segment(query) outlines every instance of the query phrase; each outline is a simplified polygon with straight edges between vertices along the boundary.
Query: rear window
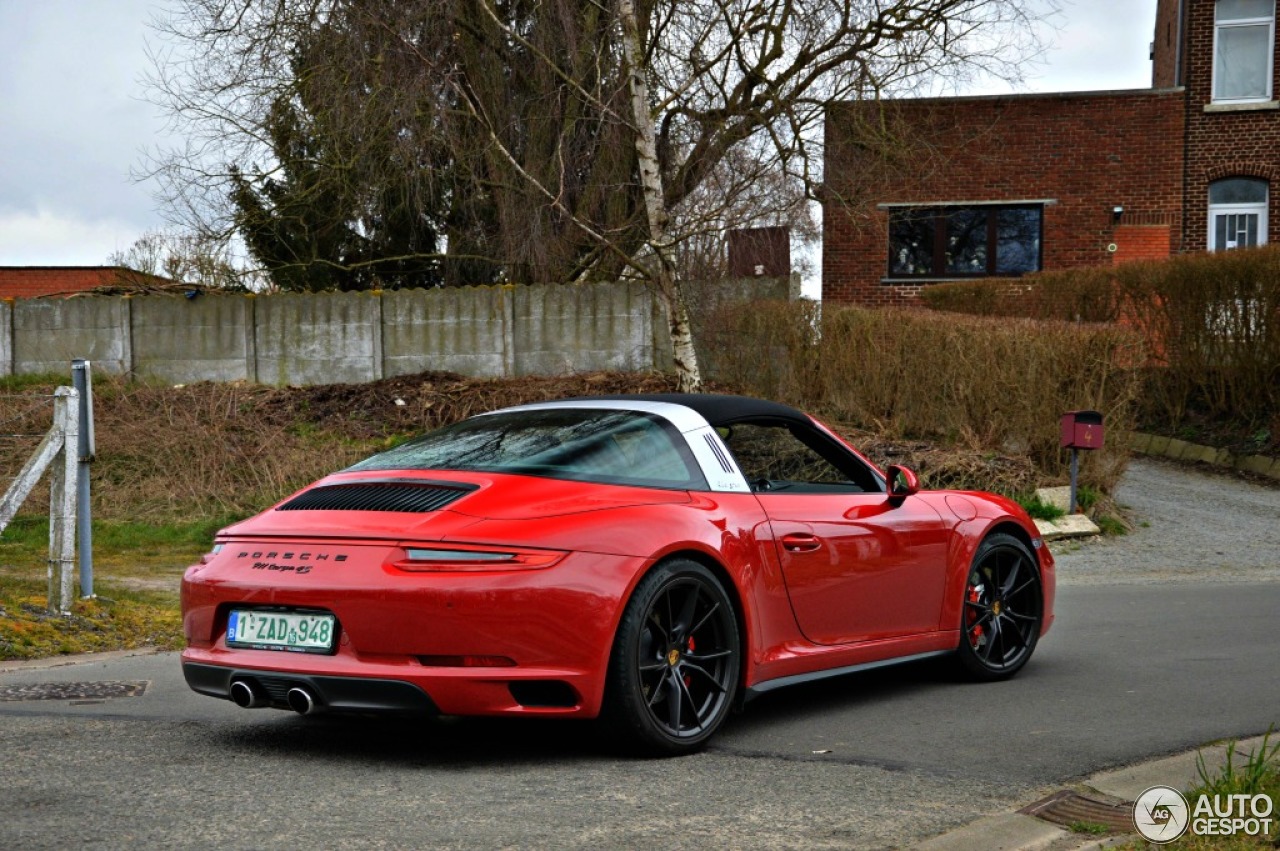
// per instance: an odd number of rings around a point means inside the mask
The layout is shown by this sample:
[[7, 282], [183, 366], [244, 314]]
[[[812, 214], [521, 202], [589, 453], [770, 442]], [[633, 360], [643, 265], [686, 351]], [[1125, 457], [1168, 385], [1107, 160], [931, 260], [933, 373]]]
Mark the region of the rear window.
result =
[[582, 481], [675, 489], [706, 489], [706, 483], [682, 436], [670, 423], [660, 417], [630, 411], [560, 408], [502, 413], [475, 417], [434, 431], [355, 464], [350, 470], [466, 470], [523, 474]]

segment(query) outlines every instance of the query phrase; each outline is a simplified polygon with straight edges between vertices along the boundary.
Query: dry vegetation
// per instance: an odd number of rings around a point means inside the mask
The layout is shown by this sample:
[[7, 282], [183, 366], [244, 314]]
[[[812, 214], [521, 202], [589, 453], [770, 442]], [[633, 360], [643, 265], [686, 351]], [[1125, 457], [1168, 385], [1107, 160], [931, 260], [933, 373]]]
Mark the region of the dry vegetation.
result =
[[[500, 380], [467, 379], [452, 373], [423, 373], [359, 385], [327, 385], [299, 388], [277, 388], [239, 383], [201, 383], [174, 387], [137, 383], [101, 375], [94, 378], [97, 460], [92, 468], [95, 518], [107, 520], [149, 519], [160, 522], [194, 518], [242, 515], [259, 510], [315, 479], [412, 434], [504, 405], [577, 395], [628, 392], [657, 392], [671, 389], [671, 379], [661, 375], [601, 373], [571, 377]], [[0, 423], [23, 412], [19, 425], [26, 438], [0, 442], [0, 475], [11, 480], [49, 423], [51, 394], [56, 378], [26, 383], [19, 393], [0, 391]], [[45, 497], [37, 491], [28, 503], [28, 512]]]
[[110, 490], [122, 502], [161, 516], [175, 516], [194, 510], [214, 514], [246, 514], [266, 506], [319, 477], [412, 434], [502, 405], [595, 392], [622, 392], [623, 388], [662, 389], [666, 386], [655, 379], [637, 381], [629, 377], [601, 375], [569, 380], [552, 379], [497, 382], [470, 380], [448, 373], [426, 373], [358, 385], [329, 385], [301, 388], [270, 388], [252, 385], [203, 383], [179, 388], [131, 386], [100, 408], [99, 422], [106, 417], [119, 424], [119, 432], [100, 444], [103, 477], [114, 477], [99, 492]]
[[[1065, 482], [1068, 455], [1059, 448], [1058, 423], [1062, 411], [1092, 408], [1103, 412], [1107, 425], [1107, 449], [1087, 454], [1082, 467], [1083, 481], [1100, 491], [1111, 492], [1127, 461], [1127, 441], [1140, 384], [1133, 366], [1142, 362], [1142, 343], [1135, 333], [1116, 326], [952, 316], [928, 312], [829, 308], [819, 319], [816, 304], [801, 302], [755, 304], [722, 310], [703, 334], [716, 354], [715, 366], [727, 381], [752, 388], [759, 395], [784, 400], [877, 435], [880, 441], [923, 441], [948, 450], [943, 463], [953, 473], [934, 477], [929, 484], [979, 486], [1018, 496], [1037, 484]], [[1009, 478], [1004, 465], [1028, 471], [1025, 479]]]
[[[104, 521], [146, 521], [166, 523], [200, 519], [229, 519], [255, 512], [319, 477], [415, 433], [502, 406], [571, 396], [619, 393], [667, 392], [674, 389], [674, 377], [656, 373], [596, 373], [577, 376], [504, 380], [467, 379], [451, 373], [424, 373], [357, 385], [327, 385], [299, 388], [274, 388], [256, 385], [204, 383], [175, 387], [133, 383], [101, 375], [95, 377], [95, 410], [98, 457], [92, 468], [95, 518]], [[989, 488], [1021, 494], [1036, 486], [1038, 473], [1023, 453], [994, 453], [978, 447], [952, 447], [899, 435], [877, 435], [840, 419], [831, 422], [878, 462], [911, 464], [935, 487]], [[54, 377], [0, 393], [0, 422], [20, 437], [0, 441], [0, 476], [10, 481], [48, 426]], [[48, 495], [42, 488], [30, 498], [24, 513], [39, 513]], [[720, 384], [711, 389], [729, 393], [736, 388]]]

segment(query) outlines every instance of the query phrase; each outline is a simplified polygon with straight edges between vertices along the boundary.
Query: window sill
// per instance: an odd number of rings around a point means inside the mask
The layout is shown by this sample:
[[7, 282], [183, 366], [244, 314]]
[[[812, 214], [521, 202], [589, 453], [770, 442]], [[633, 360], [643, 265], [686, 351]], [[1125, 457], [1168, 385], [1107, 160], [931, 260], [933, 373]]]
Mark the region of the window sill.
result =
[[[941, 283], [970, 282], [998, 278], [1014, 282], [1023, 275], [993, 274], [991, 275], [974, 275], [959, 277], [931, 276], [925, 277], [882, 277], [879, 282], [882, 285], [924, 285]], [[1028, 272], [1023, 274], [1032, 274], [1035, 272]]]
[[1204, 113], [1220, 113], [1280, 110], [1280, 101], [1274, 100], [1266, 101], [1238, 102], [1215, 102], [1204, 105], [1203, 109]]

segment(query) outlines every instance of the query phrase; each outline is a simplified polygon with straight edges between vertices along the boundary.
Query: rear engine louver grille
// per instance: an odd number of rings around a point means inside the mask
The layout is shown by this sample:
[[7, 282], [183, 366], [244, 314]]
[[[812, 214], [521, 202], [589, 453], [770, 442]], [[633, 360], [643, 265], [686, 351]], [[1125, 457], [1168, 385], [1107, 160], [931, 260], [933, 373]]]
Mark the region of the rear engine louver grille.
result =
[[358, 483], [326, 486], [313, 489], [298, 496], [277, 508], [282, 511], [307, 510], [368, 511], [424, 513], [438, 510], [471, 492], [475, 487], [445, 487], [434, 485], [391, 483]]

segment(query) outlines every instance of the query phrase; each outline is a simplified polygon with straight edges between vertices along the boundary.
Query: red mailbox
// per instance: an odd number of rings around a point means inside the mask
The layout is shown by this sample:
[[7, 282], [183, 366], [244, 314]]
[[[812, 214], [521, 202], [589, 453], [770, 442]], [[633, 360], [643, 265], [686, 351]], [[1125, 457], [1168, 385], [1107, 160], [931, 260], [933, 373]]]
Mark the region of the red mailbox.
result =
[[1065, 448], [1085, 450], [1095, 450], [1103, 447], [1104, 437], [1103, 417], [1100, 412], [1088, 410], [1066, 412], [1061, 418], [1061, 445]]

